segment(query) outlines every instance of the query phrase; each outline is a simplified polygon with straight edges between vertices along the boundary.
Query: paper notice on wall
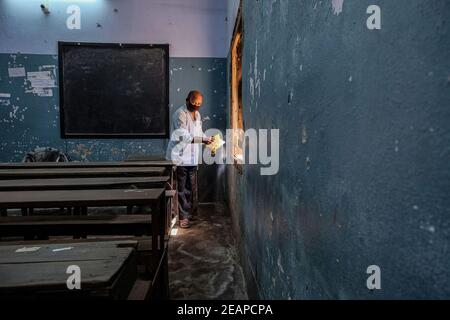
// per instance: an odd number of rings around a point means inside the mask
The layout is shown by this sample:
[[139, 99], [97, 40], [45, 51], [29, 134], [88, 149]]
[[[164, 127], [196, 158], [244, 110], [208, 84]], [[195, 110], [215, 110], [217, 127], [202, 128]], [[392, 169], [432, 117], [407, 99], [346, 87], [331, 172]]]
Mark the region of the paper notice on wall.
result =
[[25, 93], [31, 93], [38, 96], [43, 97], [51, 97], [53, 96], [53, 92], [51, 88], [33, 88], [25, 90]]
[[0, 106], [8, 106], [10, 105], [10, 101], [11, 95], [10, 93], [0, 93]]
[[27, 72], [27, 80], [30, 81], [32, 87], [35, 88], [51, 88], [56, 87], [56, 81], [53, 79], [50, 71], [38, 71], [36, 72]]
[[41, 97], [51, 97], [53, 96], [53, 92], [52, 89], [48, 88], [33, 88], [33, 93]]
[[25, 77], [25, 68], [23, 67], [18, 67], [14, 68], [8, 68], [8, 73], [10, 78], [17, 77]]

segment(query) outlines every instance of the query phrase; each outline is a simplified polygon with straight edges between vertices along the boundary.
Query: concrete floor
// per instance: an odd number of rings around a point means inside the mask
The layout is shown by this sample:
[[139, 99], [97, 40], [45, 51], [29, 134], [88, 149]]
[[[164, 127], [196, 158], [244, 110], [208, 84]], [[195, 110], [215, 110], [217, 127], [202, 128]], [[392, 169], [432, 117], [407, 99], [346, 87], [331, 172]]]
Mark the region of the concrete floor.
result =
[[171, 237], [169, 244], [169, 283], [171, 299], [203, 299], [207, 300], [214, 299], [222, 300], [247, 299], [242, 269], [239, 263], [231, 228], [231, 219], [222, 205], [202, 205], [199, 209], [199, 215], [191, 228], [187, 229], [178, 228], [177, 235]]

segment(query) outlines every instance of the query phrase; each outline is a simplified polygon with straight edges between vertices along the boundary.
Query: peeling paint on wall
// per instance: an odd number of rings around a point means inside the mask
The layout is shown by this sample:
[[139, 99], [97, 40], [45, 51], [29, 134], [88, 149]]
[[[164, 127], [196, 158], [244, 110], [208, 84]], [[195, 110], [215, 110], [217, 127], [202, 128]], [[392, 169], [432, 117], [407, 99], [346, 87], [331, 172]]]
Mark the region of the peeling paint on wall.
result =
[[342, 13], [343, 9], [344, 0], [331, 0], [332, 4], [333, 12], [333, 14], [338, 15], [341, 13]]
[[[261, 95], [261, 78], [260, 80], [261, 75], [259, 70], [258, 67], [258, 41], [256, 41], [255, 48], [255, 55], [253, 63], [250, 64], [250, 72], [249, 83], [252, 105], [254, 101], [255, 103], [256, 95], [257, 95], [258, 99]], [[256, 100], [255, 106], [256, 110], [258, 106], [258, 103]], [[251, 108], [252, 106], [248, 107], [251, 113]]]
[[26, 73], [25, 68], [21, 67], [16, 67], [14, 68], [8, 68], [8, 74], [10, 78], [17, 77], [25, 77]]

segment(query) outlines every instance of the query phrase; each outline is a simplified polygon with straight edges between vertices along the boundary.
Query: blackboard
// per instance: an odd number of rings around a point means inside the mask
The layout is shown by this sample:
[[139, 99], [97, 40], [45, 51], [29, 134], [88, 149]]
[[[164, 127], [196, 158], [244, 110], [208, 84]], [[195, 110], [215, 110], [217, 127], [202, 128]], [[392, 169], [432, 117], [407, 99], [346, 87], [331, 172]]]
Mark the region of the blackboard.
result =
[[169, 134], [169, 45], [83, 43], [59, 42], [59, 73], [61, 137], [66, 138], [167, 138]]

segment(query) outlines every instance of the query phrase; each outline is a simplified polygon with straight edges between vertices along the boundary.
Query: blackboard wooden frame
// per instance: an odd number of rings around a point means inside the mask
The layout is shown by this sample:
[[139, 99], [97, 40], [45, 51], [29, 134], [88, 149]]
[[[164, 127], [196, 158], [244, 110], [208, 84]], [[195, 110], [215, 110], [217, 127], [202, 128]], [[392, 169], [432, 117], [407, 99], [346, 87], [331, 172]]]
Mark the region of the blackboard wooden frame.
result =
[[[88, 139], [92, 138], [99, 139], [168, 139], [170, 136], [170, 109], [170, 76], [169, 65], [170, 61], [169, 50], [169, 44], [145, 44], [123, 43], [103, 43], [81, 42], [72, 42], [58, 41], [59, 83], [60, 116], [60, 128], [61, 138]], [[114, 48], [160, 48], [164, 50], [164, 59], [166, 66], [165, 70], [166, 76], [165, 90], [167, 105], [165, 109], [166, 115], [165, 131], [164, 134], [157, 134], [153, 133], [143, 134], [117, 134], [79, 133], [67, 133], [65, 129], [64, 95], [64, 70], [63, 49], [68, 46], [80, 46], [91, 47]]]

